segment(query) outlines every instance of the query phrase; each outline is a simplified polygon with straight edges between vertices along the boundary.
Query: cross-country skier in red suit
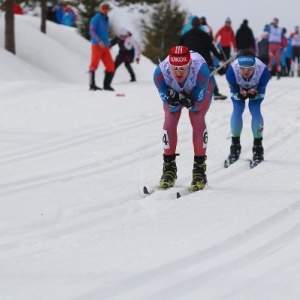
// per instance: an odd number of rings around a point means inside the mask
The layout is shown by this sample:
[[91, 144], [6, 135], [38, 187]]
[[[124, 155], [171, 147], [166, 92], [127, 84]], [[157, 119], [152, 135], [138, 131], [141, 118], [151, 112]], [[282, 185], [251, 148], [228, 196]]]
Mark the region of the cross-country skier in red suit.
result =
[[205, 119], [205, 116], [210, 106], [215, 86], [215, 80], [213, 76], [210, 77], [210, 72], [207, 64], [203, 57], [199, 54], [191, 51], [185, 46], [176, 46], [171, 48], [168, 56], [157, 67], [154, 73], [154, 81], [162, 101], [165, 117], [163, 128], [163, 142], [164, 154], [163, 173], [159, 184], [161, 188], [167, 189], [173, 186], [177, 177], [176, 155], [177, 137], [177, 128], [181, 113], [183, 108], [187, 108], [193, 131], [193, 138], [194, 156], [193, 173], [191, 187], [193, 191], [201, 190], [207, 185], [206, 170], [206, 150], [208, 137]]

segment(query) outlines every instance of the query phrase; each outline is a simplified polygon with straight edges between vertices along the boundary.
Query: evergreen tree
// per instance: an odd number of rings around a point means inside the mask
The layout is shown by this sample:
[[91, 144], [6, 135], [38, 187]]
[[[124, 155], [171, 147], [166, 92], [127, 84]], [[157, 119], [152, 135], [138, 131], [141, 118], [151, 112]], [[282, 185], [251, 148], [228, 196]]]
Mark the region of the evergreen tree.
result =
[[149, 4], [147, 5], [155, 4], [160, 2], [160, 0], [148, 0], [144, 1], [138, 0], [115, 0], [116, 4], [120, 6], [125, 6], [131, 4]]
[[[72, 5], [76, 7], [78, 9], [79, 19], [77, 26], [78, 26], [78, 30], [80, 34], [81, 35], [87, 39], [90, 39], [89, 32], [89, 24], [90, 20], [95, 14], [98, 10], [100, 4], [106, 0], [73, 0]], [[158, 3], [162, 0], [149, 0], [145, 1], [137, 0], [115, 0], [113, 3], [118, 6], [127, 6], [131, 4], [143, 4], [145, 3], [149, 5], [157, 3]]]
[[95, 14], [98, 11], [99, 5], [103, 2], [105, 1], [101, 0], [73, 0], [72, 5], [75, 6], [78, 10], [78, 15], [79, 15], [77, 24], [78, 32], [85, 38], [89, 40], [90, 39], [89, 32], [89, 24], [90, 20]]
[[167, 56], [170, 48], [178, 44], [180, 38], [180, 34], [181, 30], [184, 25], [187, 15], [187, 11], [181, 11], [179, 7], [178, 3], [171, 0], [162, 0], [159, 4], [155, 6], [154, 11], [152, 15], [150, 24], [146, 24], [143, 20], [143, 28], [145, 32], [145, 46], [143, 54], [157, 64], [156, 57], [160, 57], [163, 59]]

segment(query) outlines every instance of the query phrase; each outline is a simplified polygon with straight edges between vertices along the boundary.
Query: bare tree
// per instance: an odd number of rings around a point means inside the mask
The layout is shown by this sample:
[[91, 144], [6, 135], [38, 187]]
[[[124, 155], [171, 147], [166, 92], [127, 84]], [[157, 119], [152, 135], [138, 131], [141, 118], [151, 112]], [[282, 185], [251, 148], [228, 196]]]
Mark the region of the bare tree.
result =
[[15, 40], [14, 21], [14, 15], [13, 11], [14, 5], [14, 0], [6, 0], [5, 7], [5, 49], [10, 52], [14, 54], [16, 54], [15, 45]]
[[47, 5], [46, 0], [41, 0], [41, 25], [40, 29], [41, 31], [42, 32], [46, 34], [46, 17]]

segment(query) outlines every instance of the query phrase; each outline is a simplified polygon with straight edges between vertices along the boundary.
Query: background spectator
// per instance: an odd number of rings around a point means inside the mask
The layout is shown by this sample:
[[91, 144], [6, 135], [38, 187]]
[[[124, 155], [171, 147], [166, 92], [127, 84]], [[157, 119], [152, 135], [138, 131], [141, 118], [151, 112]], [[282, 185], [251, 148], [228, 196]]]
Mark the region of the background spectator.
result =
[[61, 20], [61, 24], [68, 26], [75, 27], [76, 27], [76, 23], [77, 17], [75, 10], [71, 7], [69, 5], [67, 2], [65, 2], [62, 7], [63, 9], [63, 15]]
[[258, 57], [264, 64], [268, 65], [269, 61], [269, 54], [268, 49], [269, 45], [268, 38], [268, 34], [265, 32], [263, 32], [257, 40], [256, 53]]
[[[294, 70], [295, 72], [297, 71], [297, 76], [300, 77], [300, 39], [299, 26], [295, 26], [295, 31], [290, 35], [292, 48], [292, 71], [291, 75], [294, 76]], [[294, 68], [296, 68], [296, 60], [297, 62], [297, 70]]]
[[[214, 45], [210, 36], [202, 30], [200, 28], [200, 20], [198, 17], [194, 17], [192, 21], [192, 29], [188, 31], [183, 35], [181, 36], [179, 44], [185, 46], [189, 49], [193, 51], [198, 52], [205, 60], [211, 71], [214, 69], [211, 53], [213, 53], [218, 59], [222, 60], [223, 56], [218, 52]], [[219, 90], [217, 85], [215, 85], [214, 94], [214, 100], [226, 100], [227, 96], [220, 94]]]
[[135, 82], [136, 81], [136, 77], [131, 65], [134, 61], [135, 60], [138, 64], [140, 60], [141, 51], [139, 45], [132, 35], [132, 33], [127, 30], [128, 29], [121, 27], [119, 31], [118, 35], [113, 38], [110, 42], [110, 47], [112, 47], [117, 44], [118, 44], [119, 48], [119, 52], [115, 59], [115, 69], [116, 69], [124, 62], [125, 66], [129, 73], [131, 77], [130, 82]]
[[91, 38], [91, 57], [89, 69], [90, 77], [90, 90], [102, 90], [95, 84], [95, 72], [98, 68], [101, 59], [105, 67], [105, 75], [103, 85], [104, 90], [114, 91], [111, 85], [115, 70], [114, 62], [110, 50], [109, 33], [110, 25], [109, 21], [108, 14], [111, 8], [107, 2], [102, 2], [99, 7], [99, 12], [94, 15], [90, 21], [89, 27], [89, 31]]
[[232, 19], [228, 18], [225, 21], [225, 25], [219, 29], [214, 38], [215, 42], [219, 43], [223, 52], [225, 56], [225, 60], [229, 59], [231, 56], [231, 48], [232, 46], [235, 52], [236, 50], [236, 42], [234, 32], [231, 26], [231, 20]]
[[15, 3], [13, 9], [14, 14], [23, 15], [24, 14], [23, 10], [19, 4]]
[[265, 31], [268, 32], [269, 49], [269, 60], [271, 63], [274, 58], [274, 62], [270, 68], [272, 68], [271, 73], [273, 75], [277, 74], [277, 78], [279, 79], [281, 75], [281, 67], [280, 58], [284, 51], [287, 44], [286, 38], [284, 36], [284, 29], [278, 26], [279, 22], [279, 18], [274, 18], [271, 24], [265, 27]]
[[242, 49], [250, 49], [254, 51], [255, 51], [255, 40], [252, 29], [248, 26], [248, 20], [245, 19], [236, 33], [236, 43], [237, 49], [238, 51]]

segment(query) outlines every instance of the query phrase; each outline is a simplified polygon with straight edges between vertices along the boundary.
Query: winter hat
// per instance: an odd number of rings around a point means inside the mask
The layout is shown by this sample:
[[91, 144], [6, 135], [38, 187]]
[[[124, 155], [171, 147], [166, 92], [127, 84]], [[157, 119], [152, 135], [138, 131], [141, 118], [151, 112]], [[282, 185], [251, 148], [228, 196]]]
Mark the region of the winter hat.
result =
[[105, 1], [101, 3], [99, 7], [100, 8], [109, 8], [107, 9], [111, 10], [111, 7], [109, 3]]
[[227, 19], [226, 17], [225, 23], [231, 23], [231, 19], [228, 17]]
[[126, 28], [122, 27], [120, 29], [119, 27], [118, 35], [121, 36], [126, 36], [128, 34], [128, 30]]
[[188, 48], [184, 46], [175, 46], [170, 49], [169, 56], [169, 64], [175, 66], [183, 66], [188, 64], [190, 60], [190, 53]]
[[239, 66], [248, 67], [253, 67], [255, 64], [255, 57], [251, 56], [241, 56], [239, 57], [238, 58], [238, 62]]
[[195, 16], [192, 20], [191, 26], [192, 25], [194, 27], [200, 27], [201, 23], [199, 18]]

